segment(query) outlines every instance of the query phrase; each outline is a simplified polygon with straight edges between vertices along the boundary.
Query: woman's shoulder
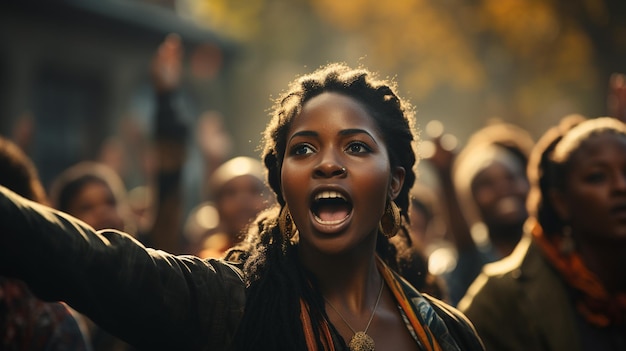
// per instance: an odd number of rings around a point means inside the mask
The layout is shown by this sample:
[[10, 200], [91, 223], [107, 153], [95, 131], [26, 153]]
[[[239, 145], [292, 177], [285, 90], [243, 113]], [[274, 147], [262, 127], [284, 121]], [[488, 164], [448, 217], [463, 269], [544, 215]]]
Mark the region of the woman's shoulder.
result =
[[[474, 327], [468, 318], [460, 311], [443, 301], [424, 293], [420, 292], [403, 279], [400, 279], [404, 291], [418, 313], [424, 314], [426, 309], [432, 310], [438, 318], [427, 318], [432, 325], [428, 328], [439, 330], [439, 333], [449, 334], [461, 350], [484, 350], [484, 347]], [[442, 326], [440, 321], [437, 324], [436, 320], [442, 321], [445, 326]]]
[[427, 294], [421, 294], [431, 305], [436, 313], [444, 322], [448, 328], [448, 330], [462, 350], [484, 350], [484, 346], [478, 334], [470, 320], [459, 310], [440, 300]]
[[458, 304], [459, 309], [464, 312], [468, 310], [470, 305], [479, 300], [483, 301], [484, 304], [491, 305], [495, 303], [501, 304], [510, 297], [513, 298], [517, 296], [517, 291], [524, 287], [518, 283], [523, 281], [527, 284], [530, 281], [537, 281], [538, 277], [543, 275], [545, 270], [545, 263], [538, 249], [534, 244], [530, 235], [525, 235], [521, 240], [515, 249], [512, 254], [498, 261], [485, 265], [481, 273], [470, 286], [465, 295]]

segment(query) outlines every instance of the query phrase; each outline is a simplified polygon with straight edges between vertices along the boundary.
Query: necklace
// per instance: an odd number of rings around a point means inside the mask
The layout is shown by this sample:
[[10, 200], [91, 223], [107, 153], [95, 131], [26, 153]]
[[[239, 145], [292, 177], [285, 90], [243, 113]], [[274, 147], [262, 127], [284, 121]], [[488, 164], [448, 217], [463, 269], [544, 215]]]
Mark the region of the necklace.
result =
[[347, 321], [331, 303], [324, 296], [324, 299], [328, 304], [351, 330], [354, 334], [350, 341], [348, 346], [351, 351], [375, 351], [375, 344], [373, 339], [368, 335], [367, 336], [367, 331], [372, 321], [381, 298], [384, 285], [384, 280], [381, 276], [381, 286], [378, 295], [377, 299], [368, 322], [364, 330], [357, 332]]

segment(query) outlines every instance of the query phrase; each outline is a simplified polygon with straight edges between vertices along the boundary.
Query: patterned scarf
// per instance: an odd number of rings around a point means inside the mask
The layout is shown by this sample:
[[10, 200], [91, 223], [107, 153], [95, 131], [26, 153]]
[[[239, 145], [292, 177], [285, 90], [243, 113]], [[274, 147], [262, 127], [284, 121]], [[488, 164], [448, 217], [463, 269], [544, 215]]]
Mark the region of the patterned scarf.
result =
[[[387, 285], [391, 290], [398, 304], [406, 316], [421, 347], [426, 351], [459, 350], [447, 329], [444, 322], [435, 312], [428, 302], [422, 296], [412, 297], [411, 300], [422, 299], [419, 301], [410, 301], [403, 290], [401, 282], [397, 280], [394, 274], [391, 270], [381, 259], [377, 257], [377, 265]], [[313, 326], [309, 315], [310, 311], [309, 307], [301, 298], [300, 302], [301, 306], [300, 318], [303, 326], [308, 351], [318, 351], [317, 345], [313, 330]], [[324, 346], [323, 350], [336, 351], [332, 338], [328, 321], [324, 321], [318, 328]], [[440, 340], [446, 346], [443, 348], [439, 345]]]
[[598, 327], [606, 327], [612, 325], [623, 325], [626, 321], [626, 293], [610, 294], [598, 277], [588, 269], [579, 254], [575, 252], [564, 254], [558, 249], [562, 241], [561, 237], [550, 238], [546, 237], [541, 226], [537, 223], [532, 230], [533, 239], [540, 247], [549, 261], [561, 275], [567, 284], [577, 292], [576, 308], [589, 323]]

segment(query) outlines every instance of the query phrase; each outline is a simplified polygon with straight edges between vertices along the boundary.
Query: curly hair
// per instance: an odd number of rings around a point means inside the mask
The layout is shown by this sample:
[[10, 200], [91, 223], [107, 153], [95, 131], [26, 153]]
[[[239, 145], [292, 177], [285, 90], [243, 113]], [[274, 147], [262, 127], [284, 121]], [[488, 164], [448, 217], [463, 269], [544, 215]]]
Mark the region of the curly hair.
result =
[[[238, 261], [243, 267], [248, 286], [246, 308], [236, 339], [235, 349], [307, 349], [300, 317], [300, 298], [310, 307], [310, 316], [314, 325], [327, 318], [324, 311], [324, 301], [316, 286], [315, 278], [306, 272], [298, 262], [296, 250], [297, 244], [285, 238], [279, 229], [277, 219], [279, 211], [285, 204], [280, 182], [282, 162], [285, 153], [287, 134], [292, 122], [300, 113], [306, 102], [323, 93], [330, 92], [342, 94], [358, 101], [364, 106], [377, 125], [387, 146], [391, 169], [399, 166], [404, 168], [406, 172], [404, 183], [395, 202], [401, 210], [402, 218], [408, 222], [409, 192], [416, 178], [414, 167], [417, 161], [414, 146], [417, 138], [414, 129], [414, 113], [410, 104], [399, 97], [392, 81], [380, 80], [371, 72], [363, 68], [353, 69], [341, 63], [332, 63], [295, 80], [275, 102], [270, 120], [264, 133], [262, 157], [267, 173], [267, 181], [276, 195], [279, 206], [265, 212], [259, 216], [242, 244], [227, 253], [227, 259]], [[399, 234], [391, 241], [379, 232], [376, 250], [381, 259], [401, 274], [407, 270], [414, 269], [412, 252], [406, 249], [410, 242], [407, 230], [404, 225]], [[317, 334], [318, 346], [322, 350], [320, 339]]]

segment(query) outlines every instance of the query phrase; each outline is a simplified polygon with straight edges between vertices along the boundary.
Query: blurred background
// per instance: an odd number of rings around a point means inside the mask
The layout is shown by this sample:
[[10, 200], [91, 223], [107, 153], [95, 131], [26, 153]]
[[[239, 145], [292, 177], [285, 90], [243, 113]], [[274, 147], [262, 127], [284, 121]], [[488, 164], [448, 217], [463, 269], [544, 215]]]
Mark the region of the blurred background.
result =
[[[181, 115], [195, 133], [201, 120], [217, 122], [206, 127], [220, 130], [224, 158], [237, 155], [258, 156], [258, 146], [272, 101], [294, 77], [332, 61], [344, 61], [351, 65], [363, 65], [397, 81], [400, 92], [416, 106], [419, 128], [436, 119], [462, 145], [470, 134], [494, 118], [513, 123], [529, 131], [535, 138], [566, 114], [577, 113], [593, 117], [607, 114], [608, 81], [613, 72], [626, 72], [626, 2], [620, 0], [288, 0], [100, 0], [4, 1], [0, 5], [0, 133], [16, 141], [33, 159], [46, 187], [60, 171], [81, 160], [103, 160], [118, 171], [129, 189], [145, 183], [152, 167], [147, 153], [156, 102], [149, 75], [150, 61], [168, 33], [178, 33], [184, 46], [183, 71], [177, 101]], [[196, 135], [189, 140], [190, 155], [184, 179], [191, 185], [202, 167], [195, 164], [202, 139]]]

